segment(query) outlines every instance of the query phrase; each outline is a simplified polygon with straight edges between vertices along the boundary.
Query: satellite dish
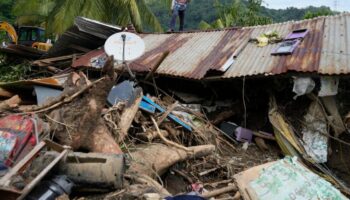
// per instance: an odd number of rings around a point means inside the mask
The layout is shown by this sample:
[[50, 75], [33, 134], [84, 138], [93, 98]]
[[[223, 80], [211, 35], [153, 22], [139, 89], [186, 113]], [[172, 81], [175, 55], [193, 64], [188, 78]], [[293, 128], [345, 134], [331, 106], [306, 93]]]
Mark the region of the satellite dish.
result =
[[[126, 32], [121, 32], [114, 34], [107, 39], [105, 43], [104, 48], [105, 51], [108, 56], [112, 56], [113, 55], [115, 60], [128, 61], [130, 61], [136, 59], [142, 55], [144, 55], [143, 54], [145, 50], [145, 45], [143, 40], [137, 35], [132, 33]], [[124, 43], [123, 38], [125, 38], [125, 47], [124, 52], [123, 52], [123, 49]], [[125, 56], [123, 59], [123, 54], [124, 53]]]

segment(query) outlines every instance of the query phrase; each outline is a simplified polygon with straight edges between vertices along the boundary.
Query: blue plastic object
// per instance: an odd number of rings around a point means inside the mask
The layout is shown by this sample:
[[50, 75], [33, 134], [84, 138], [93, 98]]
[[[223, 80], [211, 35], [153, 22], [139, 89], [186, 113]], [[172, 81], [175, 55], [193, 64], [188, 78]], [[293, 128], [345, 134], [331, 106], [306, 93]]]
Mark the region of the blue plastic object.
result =
[[134, 90], [134, 82], [130, 81], [124, 81], [114, 86], [113, 87], [110, 92], [107, 98], [107, 102], [111, 105], [114, 105], [121, 101], [128, 101], [132, 98]]
[[[192, 131], [191, 125], [190, 127], [189, 125], [185, 123], [177, 117], [175, 115], [171, 114], [169, 114], [167, 118], [168, 118], [173, 121], [180, 125], [189, 131]], [[164, 113], [166, 110], [154, 102], [149, 98], [145, 96], [143, 96], [143, 101], [147, 102], [147, 103], [152, 105], [153, 106], [159, 111], [162, 113]]]
[[144, 101], [141, 101], [140, 105], [139, 106], [140, 109], [149, 113], [154, 114], [156, 109], [154, 106]]

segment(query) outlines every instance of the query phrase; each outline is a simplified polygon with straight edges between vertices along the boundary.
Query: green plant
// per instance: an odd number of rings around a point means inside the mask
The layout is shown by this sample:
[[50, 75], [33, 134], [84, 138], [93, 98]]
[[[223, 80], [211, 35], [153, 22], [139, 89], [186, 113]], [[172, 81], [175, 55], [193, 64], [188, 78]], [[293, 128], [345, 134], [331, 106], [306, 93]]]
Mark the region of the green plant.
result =
[[74, 23], [75, 17], [82, 16], [109, 23], [125, 26], [131, 23], [135, 26], [136, 30], [142, 31], [145, 24], [156, 31], [162, 31], [162, 28], [158, 20], [146, 4], [144, 0], [16, 0], [16, 3], [13, 9], [13, 13], [17, 16], [17, 20], [20, 24], [35, 25], [39, 25], [44, 27], [51, 33], [61, 34]]

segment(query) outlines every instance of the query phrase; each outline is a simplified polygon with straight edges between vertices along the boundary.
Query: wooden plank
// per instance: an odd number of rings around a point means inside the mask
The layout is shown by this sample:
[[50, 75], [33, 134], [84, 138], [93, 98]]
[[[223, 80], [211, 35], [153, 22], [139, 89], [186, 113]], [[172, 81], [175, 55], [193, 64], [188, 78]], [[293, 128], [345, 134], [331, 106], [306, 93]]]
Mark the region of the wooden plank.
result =
[[24, 199], [29, 192], [38, 184], [51, 169], [65, 156], [66, 156], [69, 150], [70, 149], [66, 149], [60, 153], [60, 155], [55, 158], [41, 173], [37, 176], [22, 190], [22, 193], [21, 196], [17, 199], [20, 200]]
[[12, 177], [22, 170], [23, 170], [26, 165], [33, 159], [46, 144], [44, 141], [42, 141], [37, 145], [35, 146], [33, 150], [29, 152], [26, 156], [7, 173], [0, 179], [0, 185], [5, 187], [9, 186], [10, 182]]

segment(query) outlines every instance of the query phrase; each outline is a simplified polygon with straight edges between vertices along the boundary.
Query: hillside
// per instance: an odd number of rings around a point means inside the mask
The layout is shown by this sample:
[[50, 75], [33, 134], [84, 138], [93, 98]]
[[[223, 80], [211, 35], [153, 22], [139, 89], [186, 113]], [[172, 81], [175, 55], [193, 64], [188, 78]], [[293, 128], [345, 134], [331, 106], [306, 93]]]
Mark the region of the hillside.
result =
[[[213, 22], [217, 17], [217, 10], [214, 5], [215, 1], [211, 0], [192, 0], [192, 1], [186, 13], [186, 23], [185, 25], [186, 29], [198, 29], [198, 25], [202, 19], [207, 22]], [[282, 22], [292, 20], [301, 20], [308, 11], [312, 12], [325, 11], [331, 11], [329, 7], [321, 6], [323, 7], [315, 7], [311, 6], [309, 7], [300, 9], [292, 7], [285, 9], [271, 9], [264, 7], [261, 8], [260, 14], [271, 18], [273, 22]], [[160, 21], [165, 30], [167, 29], [170, 18], [170, 11], [168, 7], [157, 0], [148, 0], [147, 2], [152, 11], [153, 11]], [[232, 0], [219, 0], [220, 3], [228, 6], [231, 4]]]

